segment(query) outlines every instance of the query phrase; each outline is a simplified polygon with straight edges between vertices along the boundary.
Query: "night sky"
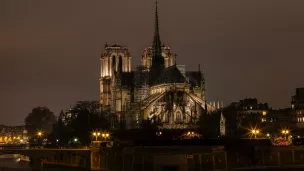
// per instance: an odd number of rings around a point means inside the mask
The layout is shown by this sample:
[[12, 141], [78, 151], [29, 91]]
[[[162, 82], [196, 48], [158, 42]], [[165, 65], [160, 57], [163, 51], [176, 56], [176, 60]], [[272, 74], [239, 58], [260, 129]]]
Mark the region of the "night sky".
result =
[[[78, 100], [99, 100], [99, 88], [100, 54], [103, 50], [105, 43], [127, 45], [132, 55], [132, 68], [139, 64], [141, 55], [144, 49], [152, 44], [154, 17], [154, 0], [148, 0], [63, 0], [38, 0], [34, 1], [26, 0], [0, 0], [0, 101], [1, 107], [0, 124], [15, 125], [23, 124], [24, 119], [34, 106], [47, 106], [57, 115], [61, 109], [67, 109]], [[225, 104], [248, 97], [256, 97], [262, 102], [267, 102], [274, 108], [282, 108], [289, 107], [289, 103], [296, 87], [304, 86], [303, 74], [304, 50], [303, 45], [304, 31], [304, 0], [266, 0], [262, 1], [252, 0], [228, 0], [224, 1], [204, 0], [159, 0], [160, 32], [162, 42], [171, 47], [173, 52], [178, 54], [177, 63], [186, 65], [188, 70], [197, 70], [199, 62], [205, 73], [207, 93], [207, 100], [223, 100]]]

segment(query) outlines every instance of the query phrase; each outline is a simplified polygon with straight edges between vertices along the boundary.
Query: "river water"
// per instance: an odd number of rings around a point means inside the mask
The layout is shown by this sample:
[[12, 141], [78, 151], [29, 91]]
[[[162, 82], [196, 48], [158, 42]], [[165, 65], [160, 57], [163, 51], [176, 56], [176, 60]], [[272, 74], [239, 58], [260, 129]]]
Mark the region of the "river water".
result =
[[0, 161], [0, 170], [3, 171], [31, 171], [31, 167], [25, 163], [18, 162], [18, 160], [13, 158], [1, 158]]
[[[33, 170], [31, 168], [28, 164], [20, 162], [16, 159], [12, 158], [4, 158], [6, 159], [0, 158], [0, 171], [29, 171]], [[81, 169], [69, 168], [51, 167], [47, 167], [47, 166], [42, 170], [47, 171], [78, 171]]]

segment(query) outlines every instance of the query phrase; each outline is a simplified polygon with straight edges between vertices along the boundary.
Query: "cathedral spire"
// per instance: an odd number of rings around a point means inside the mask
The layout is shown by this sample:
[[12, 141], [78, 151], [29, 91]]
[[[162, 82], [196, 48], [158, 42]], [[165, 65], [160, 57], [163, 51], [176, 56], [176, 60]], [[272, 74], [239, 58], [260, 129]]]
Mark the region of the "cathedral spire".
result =
[[155, 5], [155, 19], [154, 32], [153, 47], [152, 45], [153, 51], [153, 56], [152, 61], [153, 59], [152, 66], [154, 65], [155, 66], [153, 67], [158, 66], [158, 67], [164, 65], [162, 54], [161, 42], [160, 40], [159, 29], [158, 12], [158, 8], [157, 4], [158, 4], [157, 0], [156, 0]]

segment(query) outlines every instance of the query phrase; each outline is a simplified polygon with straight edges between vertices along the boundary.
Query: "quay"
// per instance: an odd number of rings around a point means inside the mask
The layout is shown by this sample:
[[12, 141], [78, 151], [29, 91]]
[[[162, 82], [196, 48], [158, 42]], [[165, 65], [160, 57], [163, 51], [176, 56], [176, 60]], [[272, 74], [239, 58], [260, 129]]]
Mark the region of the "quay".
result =
[[235, 145], [240, 148], [234, 148], [222, 146], [190, 145], [181, 145], [175, 144], [174, 146], [156, 145], [138, 145], [134, 146], [119, 144], [115, 144], [112, 146], [107, 146], [101, 142], [94, 142], [89, 148], [61, 149], [40, 148], [34, 149], [29, 148], [25, 149], [18, 148], [14, 149], [8, 148], [9, 149], [1, 148], [0, 154], [18, 154], [26, 156], [30, 159], [30, 165], [33, 171], [41, 171], [45, 165], [50, 165], [64, 167], [77, 168], [94, 171], [100, 170], [115, 171], [200, 171], [251, 170], [259, 170], [272, 169], [276, 170], [287, 169], [304, 169], [304, 147], [278, 147], [258, 145], [256, 146], [249, 146]]

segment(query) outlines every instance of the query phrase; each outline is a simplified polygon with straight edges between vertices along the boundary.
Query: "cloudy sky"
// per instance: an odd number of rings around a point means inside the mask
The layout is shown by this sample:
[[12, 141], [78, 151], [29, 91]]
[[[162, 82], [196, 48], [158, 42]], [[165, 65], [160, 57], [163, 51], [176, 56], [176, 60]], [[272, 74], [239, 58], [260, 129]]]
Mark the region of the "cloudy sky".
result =
[[[99, 58], [105, 43], [127, 45], [132, 55], [132, 68], [140, 63], [140, 57], [144, 48], [151, 45], [153, 36], [154, 12], [154, 0], [64, 0], [0, 0], [0, 101], [1, 107], [0, 124], [16, 125], [23, 124], [23, 120], [33, 107], [40, 106], [47, 106], [57, 114], [62, 109], [66, 109], [78, 100], [99, 100], [99, 84], [98, 80], [100, 68]], [[199, 62], [205, 73], [207, 88], [207, 99], [211, 101], [216, 100], [223, 100], [225, 104], [248, 97], [256, 97], [262, 102], [268, 102], [273, 108], [281, 108], [288, 107], [296, 87], [304, 86], [303, 71], [304, 5], [304, 0], [265, 0], [261, 1], [253, 0], [231, 0], [227, 1], [203, 0], [159, 0], [160, 31], [162, 42], [171, 47], [172, 51], [178, 54], [178, 64], [185, 64], [188, 70], [197, 70]]]

